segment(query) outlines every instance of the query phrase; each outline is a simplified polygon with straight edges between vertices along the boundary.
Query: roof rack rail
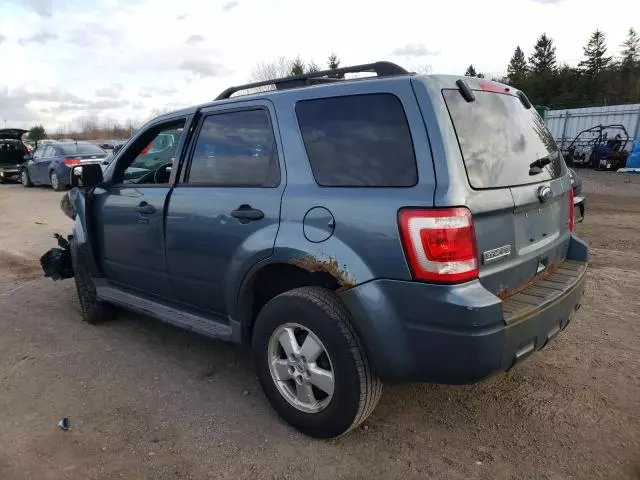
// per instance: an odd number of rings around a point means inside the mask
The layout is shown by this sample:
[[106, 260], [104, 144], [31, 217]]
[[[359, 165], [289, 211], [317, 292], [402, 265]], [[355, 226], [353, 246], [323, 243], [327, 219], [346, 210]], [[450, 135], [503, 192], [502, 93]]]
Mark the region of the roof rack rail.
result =
[[292, 88], [296, 88], [317, 83], [326, 83], [343, 80], [335, 77], [339, 75], [342, 76], [347, 73], [357, 73], [374, 72], [380, 77], [409, 74], [409, 72], [395, 63], [384, 61], [334, 69], [307, 73], [293, 76], [230, 87], [217, 96], [215, 100], [229, 99], [235, 92], [264, 86], [275, 85], [277, 90]]

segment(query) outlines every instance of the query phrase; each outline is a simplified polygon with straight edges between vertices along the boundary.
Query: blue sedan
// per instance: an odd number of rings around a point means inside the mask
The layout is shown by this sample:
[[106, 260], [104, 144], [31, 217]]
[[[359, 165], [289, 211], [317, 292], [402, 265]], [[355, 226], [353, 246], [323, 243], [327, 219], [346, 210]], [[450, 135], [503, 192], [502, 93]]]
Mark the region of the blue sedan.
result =
[[90, 142], [57, 142], [39, 146], [30, 158], [24, 164], [20, 174], [21, 182], [26, 188], [35, 184], [42, 185], [50, 185], [55, 191], [62, 191], [70, 186], [70, 172], [72, 167], [89, 163], [101, 163], [108, 153]]

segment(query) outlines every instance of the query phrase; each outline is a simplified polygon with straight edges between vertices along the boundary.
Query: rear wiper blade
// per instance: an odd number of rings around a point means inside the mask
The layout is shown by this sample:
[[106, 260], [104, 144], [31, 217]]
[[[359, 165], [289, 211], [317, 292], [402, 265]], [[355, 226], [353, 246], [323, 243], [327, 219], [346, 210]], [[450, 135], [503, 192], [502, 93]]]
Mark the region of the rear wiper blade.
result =
[[544, 167], [548, 165], [552, 162], [551, 155], [547, 155], [536, 160], [530, 164], [529, 175], [536, 175], [542, 173]]

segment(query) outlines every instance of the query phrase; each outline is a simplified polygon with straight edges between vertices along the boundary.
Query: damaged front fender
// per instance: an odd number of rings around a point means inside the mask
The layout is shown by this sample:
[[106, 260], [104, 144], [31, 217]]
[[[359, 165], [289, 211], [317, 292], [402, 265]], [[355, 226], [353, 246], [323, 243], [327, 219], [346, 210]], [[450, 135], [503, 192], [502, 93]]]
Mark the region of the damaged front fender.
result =
[[70, 235], [66, 239], [57, 233], [53, 235], [57, 240], [59, 247], [51, 249], [44, 254], [40, 259], [40, 263], [44, 273], [45, 277], [55, 280], [61, 280], [74, 277], [74, 272], [72, 263], [70, 242], [74, 236]]
[[45, 277], [60, 280], [74, 276], [71, 254], [72, 244], [82, 258], [89, 273], [95, 277], [101, 276], [94, 259], [87, 222], [87, 210], [91, 195], [85, 190], [74, 188], [64, 195], [61, 201], [60, 206], [65, 215], [74, 220], [73, 231], [66, 239], [55, 233], [55, 237], [58, 241], [58, 248], [54, 248], [48, 251], [41, 257], [40, 261]]

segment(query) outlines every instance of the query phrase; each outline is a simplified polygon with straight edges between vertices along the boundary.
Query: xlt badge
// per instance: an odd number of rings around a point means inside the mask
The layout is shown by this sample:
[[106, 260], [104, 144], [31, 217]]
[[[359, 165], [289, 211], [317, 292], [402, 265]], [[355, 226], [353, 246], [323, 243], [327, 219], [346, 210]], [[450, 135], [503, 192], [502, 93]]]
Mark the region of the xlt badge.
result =
[[491, 263], [498, 260], [509, 256], [511, 252], [511, 245], [505, 245], [500, 247], [483, 252], [483, 263], [486, 264]]

